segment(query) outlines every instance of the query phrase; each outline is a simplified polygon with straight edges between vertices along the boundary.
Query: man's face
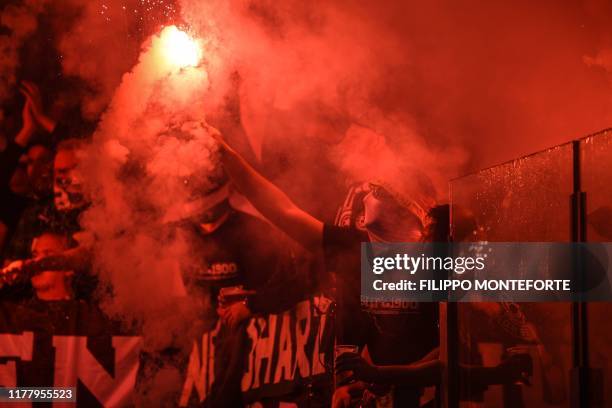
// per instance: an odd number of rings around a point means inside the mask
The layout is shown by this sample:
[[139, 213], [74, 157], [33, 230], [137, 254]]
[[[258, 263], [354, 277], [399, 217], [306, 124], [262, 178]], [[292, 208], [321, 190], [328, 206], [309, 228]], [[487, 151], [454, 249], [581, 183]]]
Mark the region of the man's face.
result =
[[[57, 255], [68, 249], [68, 242], [66, 238], [62, 236], [53, 234], [43, 234], [33, 240], [32, 247], [32, 258], [36, 260], [49, 256]], [[66, 281], [68, 276], [73, 273], [70, 271], [44, 271], [37, 274], [31, 278], [31, 283], [36, 291], [48, 291], [54, 289], [58, 292], [64, 292], [69, 293]]]
[[370, 184], [370, 192], [363, 198], [364, 208], [364, 225], [369, 235], [371, 240], [379, 242], [416, 242], [420, 240], [422, 231], [419, 219], [410, 211], [399, 203], [384, 187], [374, 184]]
[[86, 203], [83, 193], [81, 182], [82, 178], [77, 169], [78, 161], [74, 150], [59, 150], [56, 155], [54, 163], [54, 181], [53, 185], [54, 195], [54, 200], [56, 208], [61, 211], [66, 211], [83, 207]]
[[25, 167], [25, 171], [30, 189], [31, 192], [37, 194], [41, 194], [49, 191], [51, 187], [52, 163], [52, 154], [50, 150], [41, 145], [33, 145], [27, 152], [22, 159], [21, 164]]
[[231, 211], [231, 208], [228, 200], [224, 200], [224, 201], [216, 205], [201, 215], [198, 220], [203, 233], [211, 233], [219, 227], [224, 222]]

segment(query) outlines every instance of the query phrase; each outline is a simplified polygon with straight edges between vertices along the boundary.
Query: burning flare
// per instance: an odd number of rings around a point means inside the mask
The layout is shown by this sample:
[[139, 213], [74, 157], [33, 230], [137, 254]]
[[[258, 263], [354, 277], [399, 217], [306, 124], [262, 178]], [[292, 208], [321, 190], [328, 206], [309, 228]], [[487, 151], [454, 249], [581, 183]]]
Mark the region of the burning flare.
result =
[[167, 61], [179, 68], [194, 67], [198, 65], [202, 56], [202, 51], [199, 42], [191, 37], [185, 32], [180, 30], [174, 25], [163, 29], [160, 36], [163, 49], [163, 54]]

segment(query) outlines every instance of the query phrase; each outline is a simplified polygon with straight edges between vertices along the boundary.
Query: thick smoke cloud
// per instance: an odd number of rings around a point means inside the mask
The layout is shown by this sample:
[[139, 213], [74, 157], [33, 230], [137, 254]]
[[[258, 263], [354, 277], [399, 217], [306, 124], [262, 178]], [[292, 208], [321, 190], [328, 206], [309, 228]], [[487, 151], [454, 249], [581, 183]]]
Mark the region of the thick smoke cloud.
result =
[[[328, 151], [327, 145], [341, 140], [345, 134], [344, 121], [367, 128], [381, 135], [395, 154], [432, 175], [439, 189], [445, 189], [443, 180], [608, 127], [612, 121], [612, 95], [606, 73], [606, 48], [610, 43], [610, 5], [600, 1], [492, 3], [475, 1], [459, 4], [444, 1], [421, 4], [388, 1], [384, 6], [368, 2], [320, 3], [253, 1], [207, 2], [205, 7], [196, 1], [182, 0], [181, 4], [184, 18], [206, 36], [213, 32], [221, 51], [221, 72], [236, 68], [242, 79], [240, 87], [241, 119], [256, 154], [264, 157], [266, 145], [284, 146], [297, 161], [310, 149]], [[344, 160], [339, 167], [356, 167]], [[307, 177], [300, 188], [309, 189]], [[287, 169], [291, 180], [298, 175]], [[370, 168], [382, 162], [372, 160]]]
[[99, 125], [83, 165], [93, 202], [92, 207], [85, 214], [84, 226], [97, 236], [96, 256], [102, 263], [100, 270], [103, 274], [108, 273], [117, 302], [109, 307], [121, 314], [141, 311], [146, 314], [148, 308], [158, 309], [181, 294], [173, 284], [180, 281], [179, 262], [189, 258], [188, 249], [168, 225], [198, 214], [193, 212], [201, 193], [211, 189], [218, 174], [215, 156], [216, 148], [205, 123], [201, 102], [208, 84], [207, 74], [203, 68], [177, 66], [165, 55], [168, 50], [167, 38], [177, 31], [175, 27], [168, 27], [145, 46], [138, 63], [133, 70], [125, 75]]
[[612, 48], [608, 48], [600, 50], [595, 56], [585, 56], [584, 59], [585, 64], [590, 67], [603, 69], [612, 76]]
[[132, 68], [142, 40], [137, 29], [138, 18], [136, 6], [139, 2], [133, 1], [122, 2], [110, 6], [100, 1], [67, 0], [59, 9], [68, 9], [75, 17], [71, 25], [62, 29], [58, 36], [58, 51], [61, 56], [62, 73], [67, 76], [80, 78], [87, 84], [87, 88], [81, 92], [81, 109], [83, 116], [89, 119], [95, 118], [104, 110], [123, 74]]
[[[344, 193], [342, 180], [394, 179], [409, 182], [417, 171], [430, 175], [441, 201], [445, 199], [448, 178], [606, 128], [612, 123], [611, 6], [605, 0], [486, 2], [481, 1], [383, 2], [362, 1], [318, 2], [258, 0], [97, 1], [69, 0], [52, 6], [75, 18], [53, 23], [63, 74], [83, 80], [89, 88], [82, 96], [82, 112], [90, 118], [104, 111], [83, 166], [93, 202], [82, 226], [96, 236], [95, 265], [103, 281], [112, 286], [112, 296], [106, 296], [103, 305], [108, 314], [142, 325], [149, 351], [177, 345], [192, 311], [205, 308], [185, 293], [180, 276], [194, 260], [187, 241], [170, 226], [197, 207], [197, 194], [212, 186], [208, 177], [216, 172], [215, 149], [203, 120], [220, 124], [230, 141], [248, 140], [255, 161], [302, 205], [320, 215], [329, 216]], [[3, 49], [0, 73], [0, 100], [14, 85], [18, 48], [36, 28], [37, 1], [2, 8], [2, 24], [15, 29], [0, 37]], [[181, 69], [168, 63], [160, 33], [163, 25], [176, 24], [201, 41], [202, 65]], [[163, 371], [164, 378], [178, 378], [173, 371]]]
[[[609, 126], [611, 107], [607, 51], [612, 43], [608, 19], [612, 14], [608, 1], [599, 0], [496, 3], [439, 1], [417, 4], [396, 1], [378, 5], [363, 1], [326, 3], [280, 2], [247, 0], [227, 2], [213, 1], [90, 1], [72, 0], [52, 5], [67, 12], [54, 14], [76, 18], [54, 23], [65, 74], [82, 77], [92, 87], [84, 99], [83, 110], [88, 116], [104, 108], [121, 76], [133, 64], [139, 44], [163, 23], [185, 22], [198, 29], [199, 34], [217, 46], [216, 52], [208, 56], [209, 70], [217, 72], [214, 88], [222, 96], [229, 70], [240, 74], [241, 119], [256, 153], [261, 155], [265, 143], [280, 134], [301, 137], [311, 128], [328, 140], [338, 140], [343, 131], [323, 124], [340, 116], [378, 131], [377, 123], [393, 114], [393, 126], [400, 122], [436, 155], [450, 146], [453, 157], [459, 148], [466, 151], [442, 172], [451, 176], [524, 154]], [[8, 55], [15, 56], [21, 38], [37, 26], [31, 17], [19, 25], [19, 33], [2, 36], [3, 41], [12, 37]], [[3, 8], [6, 15], [36, 15], [45, 3], [28, 1]], [[9, 83], [17, 58], [11, 57], [3, 65]], [[321, 104], [330, 114], [321, 114]]]
[[[103, 286], [101, 307], [107, 314], [139, 329], [143, 334], [145, 350], [155, 355], [171, 347], [188, 353], [192, 341], [208, 322], [201, 317], [210, 306], [206, 297], [192, 295], [184, 283], [190, 279], [188, 272], [204, 265], [176, 225], [187, 218], [200, 215], [206, 206], [201, 197], [203, 193], [214, 188], [219, 177], [215, 145], [205, 121], [203, 103], [209, 83], [205, 67], [195, 67], [196, 61], [179, 61], [181, 41], [189, 43], [186, 35], [172, 25], [150, 39], [144, 45], [136, 66], [122, 78], [83, 158], [82, 168], [92, 203], [83, 216], [82, 227], [96, 237], [93, 244], [94, 266]], [[168, 378], [180, 379], [176, 367], [164, 363], [160, 369], [147, 374], [150, 378], [143, 385], [144, 392], [153, 392], [156, 400], [162, 398], [164, 392], [179, 389], [179, 383], [168, 384]], [[148, 390], [148, 386], [164, 381], [165, 387]]]
[[[400, 2], [374, 7], [368, 1], [337, 4], [262, 1], [210, 2], [180, 0], [178, 18], [201, 43], [204, 58], [201, 67], [171, 75], [157, 65], [155, 40], [145, 46], [137, 66], [124, 76], [93, 140], [99, 157], [90, 171], [100, 203], [87, 215], [88, 227], [109, 243], [109, 248], [98, 248], [102, 259], [126, 259], [124, 266], [112, 261], [100, 269], [111, 272], [118, 300], [123, 287], [127, 295], [132, 285], [129, 270], [160, 270], [159, 275], [151, 274], [151, 285], [171, 278], [167, 271], [177, 269], [175, 258], [187, 257], [188, 249], [178, 238], [167, 236], [163, 227], [177, 203], [187, 203], [192, 197], [175, 181], [214, 169], [205, 158], [213, 149], [197, 121], [224, 108], [229, 94], [237, 94], [240, 121], [256, 157], [265, 162], [275, 155], [286, 155], [295, 166], [286, 166], [277, 181], [298, 186], [297, 199], [306, 201], [308, 189], [318, 189], [317, 180], [330, 177], [330, 171], [341, 172], [355, 181], [381, 178], [411, 180], [417, 171], [428, 174], [438, 189], [438, 198], [445, 198], [445, 180], [463, 171], [528, 152], [604, 127], [610, 118], [611, 99], [606, 76], [592, 67], [601, 64], [600, 49], [605, 27], [596, 17], [600, 6], [593, 3], [494, 5], [471, 2], [458, 6], [450, 2], [413, 6]], [[123, 170], [129, 163], [147, 176], [147, 183], [131, 183]], [[320, 151], [324, 153], [336, 168], [312, 166]], [[158, 244], [164, 247], [154, 265], [140, 258], [154, 250]], [[146, 307], [146, 300], [134, 299], [129, 305], [117, 304], [127, 310]], [[137, 243], [133, 253], [124, 254], [123, 237]], [[63, 40], [62, 47], [70, 48], [69, 41]]]

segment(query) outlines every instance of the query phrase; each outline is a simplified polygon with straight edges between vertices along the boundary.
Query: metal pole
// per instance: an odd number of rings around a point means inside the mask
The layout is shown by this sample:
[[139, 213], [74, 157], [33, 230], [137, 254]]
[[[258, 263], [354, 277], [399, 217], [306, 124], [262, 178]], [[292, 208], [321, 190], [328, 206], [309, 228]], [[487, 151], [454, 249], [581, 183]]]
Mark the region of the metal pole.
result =
[[[571, 379], [571, 407], [582, 408], [589, 407], [589, 367], [587, 303], [580, 298], [571, 304], [572, 329], [572, 337], [573, 365]], [[571, 241], [577, 243], [586, 241], [586, 224], [585, 220], [586, 206], [586, 194], [582, 191], [581, 178], [580, 142], [575, 140], [572, 144], [573, 158], [573, 191], [571, 197]], [[574, 278], [580, 292], [584, 289], [584, 271], [579, 249], [574, 253], [577, 255], [574, 264]]]
[[[458, 306], [457, 302], [441, 301], [439, 305], [440, 341], [440, 355], [444, 369], [442, 378], [441, 396], [442, 403], [439, 405], [445, 408], [458, 408], [460, 399], [459, 392], [460, 388], [459, 367], [459, 335]], [[451, 200], [451, 204], [449, 208], [449, 229], [447, 232], [447, 241], [452, 243], [452, 226], [453, 218], [452, 186], [449, 186]]]

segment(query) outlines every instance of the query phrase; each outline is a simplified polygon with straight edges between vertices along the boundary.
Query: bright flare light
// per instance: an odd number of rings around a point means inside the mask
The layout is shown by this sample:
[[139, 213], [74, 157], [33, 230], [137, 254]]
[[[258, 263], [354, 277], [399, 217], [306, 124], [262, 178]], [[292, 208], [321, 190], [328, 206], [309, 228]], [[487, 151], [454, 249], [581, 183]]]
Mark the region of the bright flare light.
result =
[[198, 65], [202, 56], [202, 51], [198, 42], [190, 37], [188, 34], [180, 30], [175, 26], [170, 26], [165, 28], [161, 33], [161, 38], [164, 57], [170, 62], [180, 68], [191, 67]]

